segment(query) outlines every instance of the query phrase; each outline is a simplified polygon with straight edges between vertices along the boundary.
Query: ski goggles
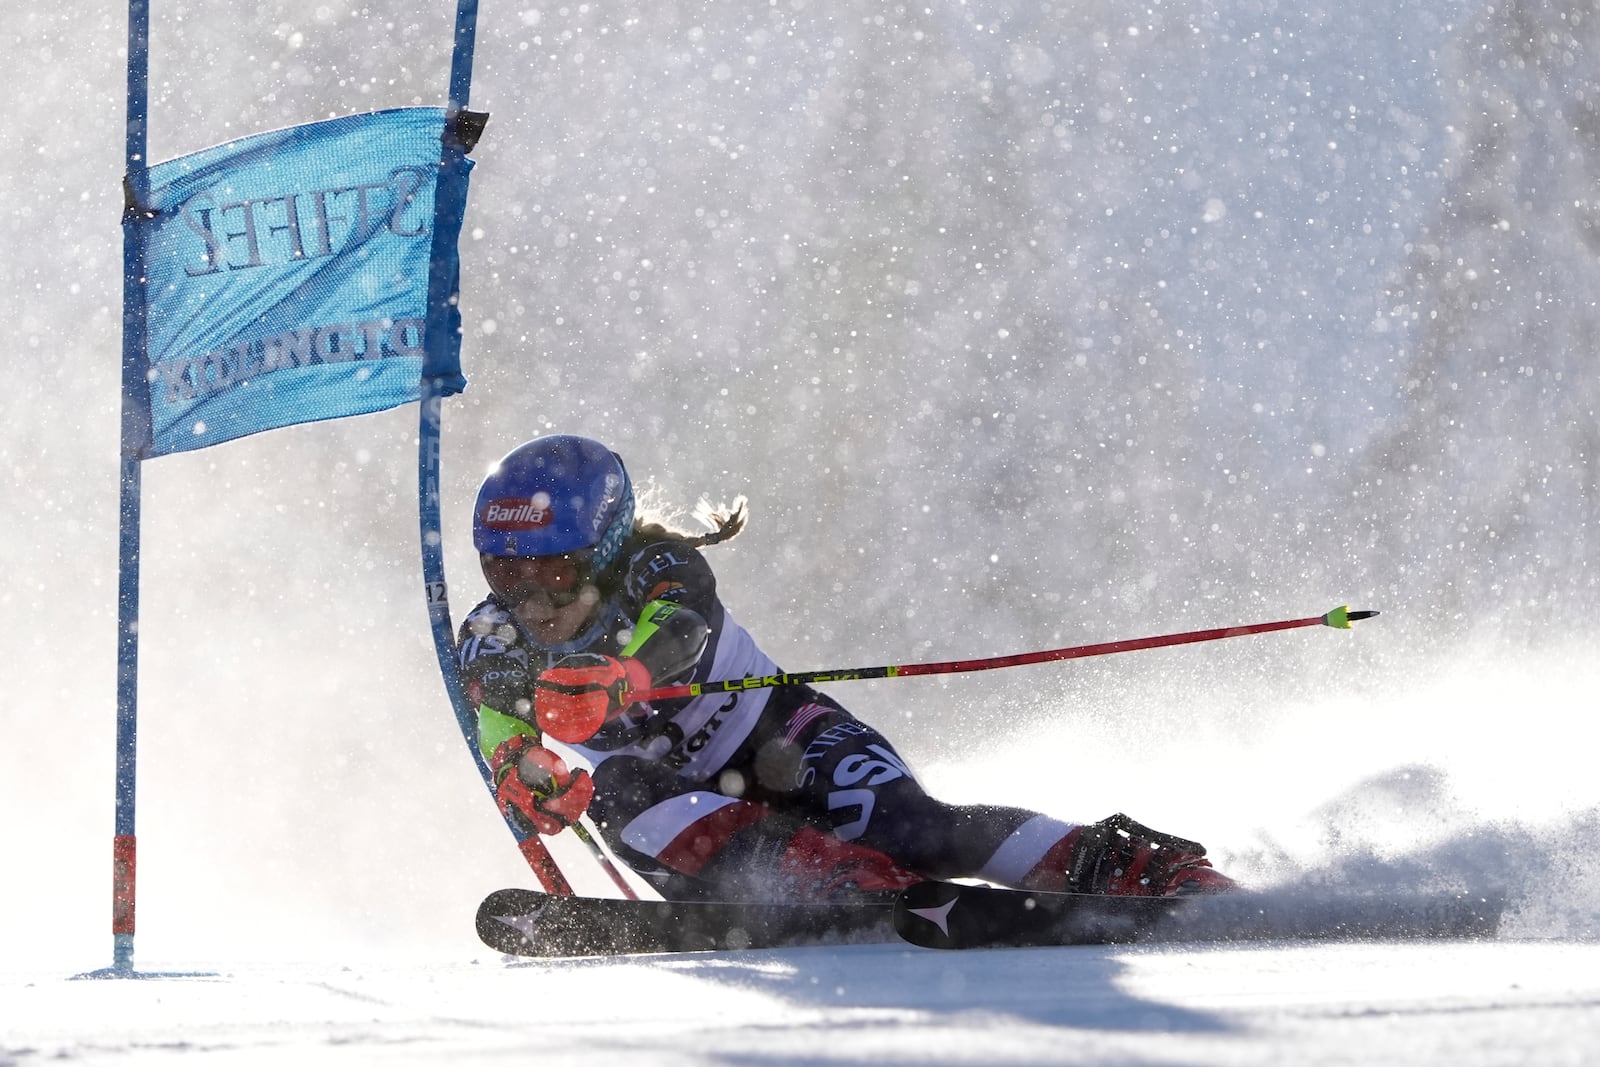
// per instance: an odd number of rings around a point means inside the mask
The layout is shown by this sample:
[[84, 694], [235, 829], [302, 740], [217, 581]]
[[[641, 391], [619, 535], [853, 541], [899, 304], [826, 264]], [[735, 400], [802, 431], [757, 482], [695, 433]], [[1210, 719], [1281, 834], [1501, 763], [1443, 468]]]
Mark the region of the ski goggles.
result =
[[577, 601], [586, 587], [592, 584], [592, 571], [586, 554], [573, 554], [532, 557], [499, 557], [481, 555], [482, 568], [491, 590], [503, 603], [514, 604], [539, 598], [556, 608], [564, 608]]

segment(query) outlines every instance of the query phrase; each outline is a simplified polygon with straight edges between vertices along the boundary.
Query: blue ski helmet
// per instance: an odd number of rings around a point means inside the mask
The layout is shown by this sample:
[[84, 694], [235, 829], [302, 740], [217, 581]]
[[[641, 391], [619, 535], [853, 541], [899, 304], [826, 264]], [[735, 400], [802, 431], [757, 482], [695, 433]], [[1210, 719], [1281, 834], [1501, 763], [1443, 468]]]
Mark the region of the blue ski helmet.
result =
[[473, 542], [480, 553], [500, 557], [584, 554], [596, 575], [612, 564], [633, 527], [635, 503], [632, 485], [620, 457], [595, 440], [575, 435], [549, 435], [527, 442], [504, 456], [488, 475], [479, 489], [473, 520]]

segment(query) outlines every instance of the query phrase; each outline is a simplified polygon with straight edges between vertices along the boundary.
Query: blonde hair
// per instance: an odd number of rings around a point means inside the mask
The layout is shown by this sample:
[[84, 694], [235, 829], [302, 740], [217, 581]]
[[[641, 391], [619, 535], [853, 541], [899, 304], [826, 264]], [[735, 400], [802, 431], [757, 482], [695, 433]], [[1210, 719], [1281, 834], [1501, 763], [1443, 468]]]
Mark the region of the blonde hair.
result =
[[671, 517], [659, 514], [653, 500], [641, 509], [643, 513], [635, 521], [633, 533], [635, 538], [658, 540], [679, 540], [697, 548], [718, 544], [736, 537], [746, 526], [748, 515], [747, 498], [741, 494], [729, 505], [712, 505], [704, 499], [699, 500], [691, 516], [707, 528], [702, 534], [692, 534], [679, 530], [670, 525]]

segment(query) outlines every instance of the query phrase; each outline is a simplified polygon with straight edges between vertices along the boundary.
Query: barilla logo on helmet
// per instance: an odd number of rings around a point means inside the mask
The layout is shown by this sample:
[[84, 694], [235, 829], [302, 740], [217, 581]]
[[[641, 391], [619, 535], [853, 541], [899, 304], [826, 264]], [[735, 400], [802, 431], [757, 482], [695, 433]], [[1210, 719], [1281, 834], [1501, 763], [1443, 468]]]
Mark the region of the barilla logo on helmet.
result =
[[503, 498], [492, 500], [485, 505], [482, 517], [483, 525], [496, 531], [509, 532], [530, 531], [547, 525], [553, 520], [549, 496], [544, 493], [537, 493], [531, 498]]

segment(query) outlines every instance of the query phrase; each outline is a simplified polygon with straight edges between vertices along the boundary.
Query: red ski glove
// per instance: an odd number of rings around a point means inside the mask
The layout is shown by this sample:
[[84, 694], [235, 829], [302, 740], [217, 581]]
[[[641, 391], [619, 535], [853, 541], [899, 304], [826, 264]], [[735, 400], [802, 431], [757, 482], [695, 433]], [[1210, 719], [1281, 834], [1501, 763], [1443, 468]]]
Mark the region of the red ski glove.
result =
[[1101, 821], [1076, 828], [1060, 843], [1070, 849], [1065, 875], [1067, 891], [1108, 895], [1171, 896], [1189, 892], [1215, 892], [1235, 888], [1235, 881], [1215, 870], [1205, 856], [1206, 849], [1199, 843], [1153, 830], [1120, 813]]
[[526, 735], [514, 735], [496, 748], [489, 761], [496, 781], [496, 796], [500, 809], [525, 832], [555, 835], [582, 816], [594, 796], [594, 785], [587, 771], [582, 769], [572, 772], [561, 758]]
[[580, 743], [589, 739], [621, 710], [625, 693], [649, 688], [651, 684], [648, 668], [633, 658], [620, 659], [591, 653], [568, 655], [536, 677], [533, 684], [535, 712], [538, 728], [549, 736], [566, 743]]

